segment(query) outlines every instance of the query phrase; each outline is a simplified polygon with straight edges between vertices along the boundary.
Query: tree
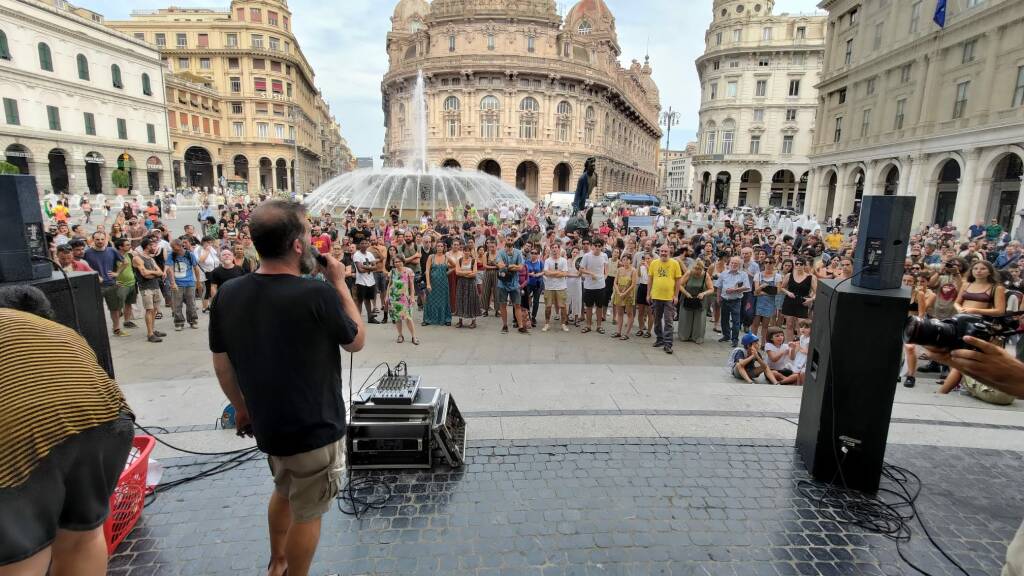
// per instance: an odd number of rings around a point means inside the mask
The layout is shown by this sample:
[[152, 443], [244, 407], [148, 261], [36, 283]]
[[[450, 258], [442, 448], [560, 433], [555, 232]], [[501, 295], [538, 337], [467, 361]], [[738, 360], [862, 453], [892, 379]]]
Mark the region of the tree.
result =
[[111, 179], [115, 188], [120, 189], [125, 189], [129, 187], [130, 183], [130, 179], [129, 175], [125, 170], [118, 168], [111, 172]]

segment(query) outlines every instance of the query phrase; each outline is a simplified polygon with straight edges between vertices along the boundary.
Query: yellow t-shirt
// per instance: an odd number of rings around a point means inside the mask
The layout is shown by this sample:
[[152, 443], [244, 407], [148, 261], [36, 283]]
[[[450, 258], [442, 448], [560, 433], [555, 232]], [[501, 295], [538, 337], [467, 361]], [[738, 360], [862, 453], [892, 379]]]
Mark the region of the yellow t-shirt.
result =
[[825, 243], [829, 249], [834, 251], [839, 249], [842, 243], [843, 239], [842, 234], [828, 234], [825, 239]]
[[652, 300], [670, 301], [674, 299], [676, 281], [682, 277], [681, 267], [678, 261], [674, 259], [670, 259], [666, 262], [662, 262], [660, 258], [651, 262], [649, 266], [650, 290], [649, 294]]

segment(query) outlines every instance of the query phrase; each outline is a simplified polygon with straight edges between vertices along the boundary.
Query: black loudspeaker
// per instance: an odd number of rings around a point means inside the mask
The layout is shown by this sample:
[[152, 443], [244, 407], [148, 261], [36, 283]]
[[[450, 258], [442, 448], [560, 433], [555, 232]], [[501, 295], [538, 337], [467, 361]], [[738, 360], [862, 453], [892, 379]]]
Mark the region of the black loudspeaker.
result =
[[796, 446], [810, 473], [818, 480], [870, 492], [877, 491], [881, 476], [894, 397], [901, 363], [903, 326], [907, 316], [910, 298], [909, 289], [869, 290], [853, 286], [847, 281], [819, 280], [798, 427]]
[[901, 286], [916, 198], [912, 196], [883, 196], [869, 195], [863, 197], [854, 262], [854, 269], [861, 272], [851, 281], [855, 286], [879, 290], [896, 289]]
[[[114, 372], [105, 311], [102, 300], [97, 274], [93, 272], [75, 272], [67, 274], [73, 291], [69, 291], [68, 284], [60, 272], [52, 272], [47, 279], [16, 283], [33, 286], [44, 292], [52, 305], [55, 321], [76, 330], [75, 306], [77, 306], [78, 320], [81, 326], [81, 334], [94, 351], [101, 367], [113, 378]], [[0, 286], [13, 284], [7, 283]]]
[[0, 175], [0, 282], [16, 282], [49, 278], [52, 268], [49, 263], [39, 260], [33, 260], [32, 256], [47, 257], [48, 247], [43, 228], [43, 217], [38, 197], [35, 177], [28, 175]]

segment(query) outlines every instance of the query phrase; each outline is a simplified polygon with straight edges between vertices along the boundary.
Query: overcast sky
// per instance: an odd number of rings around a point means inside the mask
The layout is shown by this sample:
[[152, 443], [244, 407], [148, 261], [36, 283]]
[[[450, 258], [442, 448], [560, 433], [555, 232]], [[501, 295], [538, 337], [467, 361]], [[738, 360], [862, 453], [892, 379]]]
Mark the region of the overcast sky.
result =
[[[289, 0], [296, 36], [316, 75], [316, 82], [330, 104], [354, 155], [380, 157], [384, 133], [380, 96], [380, 82], [387, 68], [385, 41], [396, 0]], [[680, 148], [694, 136], [698, 125], [699, 87], [693, 61], [702, 53], [704, 33], [711, 19], [711, 0], [605, 0], [615, 16], [624, 65], [634, 58], [641, 60], [649, 51], [664, 110], [670, 106], [681, 113], [679, 125], [672, 132], [672, 149]], [[99, 12], [109, 19], [125, 19], [132, 9], [152, 9], [170, 6], [228, 7], [229, 2], [212, 0], [76, 0], [76, 4]], [[818, 0], [776, 0], [775, 14], [814, 11]], [[557, 0], [564, 13], [573, 5], [571, 1]]]

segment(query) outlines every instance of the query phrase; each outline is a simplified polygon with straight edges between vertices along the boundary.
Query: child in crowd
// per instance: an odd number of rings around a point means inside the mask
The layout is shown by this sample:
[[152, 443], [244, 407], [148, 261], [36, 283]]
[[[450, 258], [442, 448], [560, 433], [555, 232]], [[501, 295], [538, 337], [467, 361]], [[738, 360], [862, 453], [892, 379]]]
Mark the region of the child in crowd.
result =
[[811, 329], [811, 321], [805, 319], [798, 322], [799, 338], [797, 342], [797, 346], [793, 348], [791, 352], [792, 356], [791, 366], [798, 377], [797, 385], [804, 385], [806, 365], [808, 355]]
[[768, 368], [766, 363], [761, 354], [760, 347], [760, 340], [755, 334], [747, 333], [742, 337], [741, 346], [734, 349], [730, 356], [730, 370], [734, 378], [750, 383], [763, 374], [770, 383], [774, 384], [778, 383], [772, 370]]
[[768, 340], [764, 348], [768, 369], [778, 383], [786, 385], [799, 383], [799, 376], [792, 367], [792, 362], [795, 351], [799, 346], [799, 342], [795, 340], [787, 344], [785, 340], [785, 335], [783, 329], [776, 327], [772, 327], [767, 330]]

